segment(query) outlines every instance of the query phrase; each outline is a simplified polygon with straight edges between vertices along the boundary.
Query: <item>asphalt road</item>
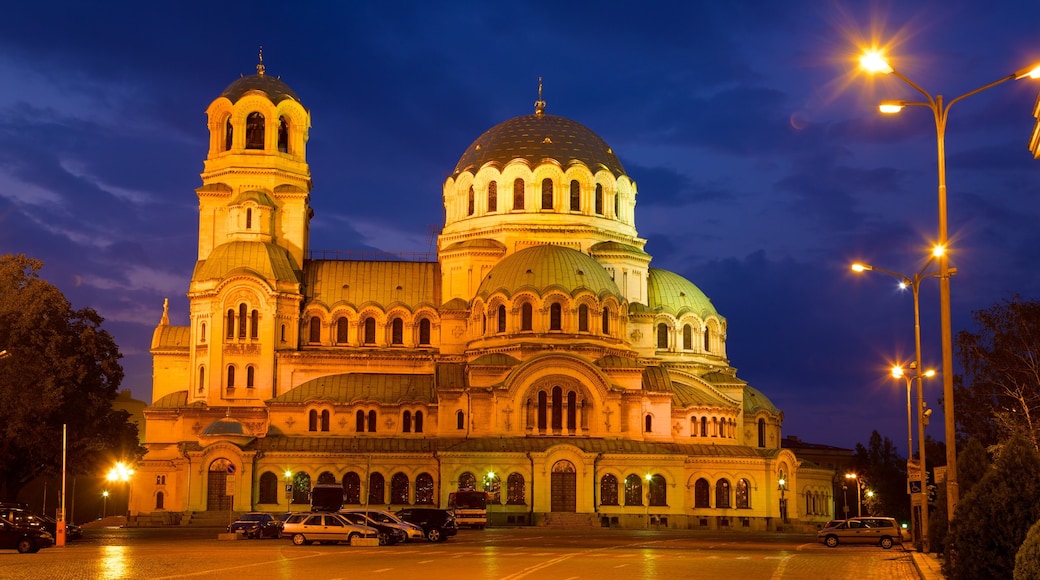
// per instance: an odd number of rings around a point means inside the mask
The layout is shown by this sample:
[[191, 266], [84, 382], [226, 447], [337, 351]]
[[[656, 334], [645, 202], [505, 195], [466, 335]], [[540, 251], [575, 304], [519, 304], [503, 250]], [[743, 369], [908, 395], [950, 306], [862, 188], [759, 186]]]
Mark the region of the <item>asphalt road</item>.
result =
[[262, 579], [328, 579], [387, 578], [395, 580], [508, 580], [531, 579], [576, 580], [724, 578], [821, 580], [855, 578], [918, 579], [909, 554], [897, 546], [890, 551], [876, 547], [844, 546], [832, 550], [816, 543], [813, 535], [794, 534], [657, 530], [510, 528], [465, 531], [443, 543], [412, 543], [383, 547], [353, 547], [345, 545], [293, 546], [289, 540], [254, 540], [218, 541], [218, 529], [184, 529], [100, 528], [86, 530], [84, 538], [61, 548], [49, 548], [32, 555], [0, 550], [0, 579], [124, 579], [216, 578], [229, 580]]

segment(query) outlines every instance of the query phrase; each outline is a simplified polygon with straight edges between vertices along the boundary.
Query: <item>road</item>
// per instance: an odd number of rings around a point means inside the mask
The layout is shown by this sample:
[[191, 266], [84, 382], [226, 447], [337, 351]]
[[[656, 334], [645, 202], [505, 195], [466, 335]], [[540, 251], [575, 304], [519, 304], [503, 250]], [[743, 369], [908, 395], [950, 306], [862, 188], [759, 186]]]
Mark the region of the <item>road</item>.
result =
[[343, 545], [293, 546], [289, 540], [257, 540], [217, 541], [218, 529], [144, 529], [103, 528], [87, 530], [83, 539], [32, 555], [0, 550], [0, 579], [136, 579], [215, 578], [236, 580], [305, 578], [309, 580], [323, 579], [392, 578], [396, 580], [571, 580], [734, 578], [780, 580], [875, 579], [918, 579], [908, 551], [859, 546], [830, 549], [816, 543], [813, 535], [794, 534], [611, 529], [561, 530], [542, 528], [505, 528], [465, 531], [443, 543], [413, 543], [382, 547], [354, 547]]

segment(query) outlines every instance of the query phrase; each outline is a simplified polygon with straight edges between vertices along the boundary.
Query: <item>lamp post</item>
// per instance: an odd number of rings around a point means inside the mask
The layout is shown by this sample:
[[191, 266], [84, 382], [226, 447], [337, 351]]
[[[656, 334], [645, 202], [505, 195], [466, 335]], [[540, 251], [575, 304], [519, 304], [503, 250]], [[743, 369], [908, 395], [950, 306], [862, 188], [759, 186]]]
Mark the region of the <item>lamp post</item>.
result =
[[107, 500], [109, 496], [109, 492], [106, 490], [102, 492], [103, 502], [103, 514], [102, 519], [104, 519], [107, 515]]
[[292, 471], [287, 469], [284, 473], [286, 484], [287, 512], [291, 512], [292, 490]]
[[845, 473], [846, 480], [855, 481], [857, 495], [857, 517], [862, 517], [862, 501], [860, 483], [858, 475], [854, 473]]
[[134, 471], [130, 466], [122, 462], [117, 462], [107, 474], [107, 480], [113, 482], [122, 482], [127, 483], [127, 527], [129, 524], [129, 520], [131, 511], [131, 500], [132, 486], [131, 481]]
[[[871, 73], [892, 74], [925, 97], [926, 101], [882, 101], [879, 106], [880, 113], [899, 113], [905, 106], [920, 106], [928, 108], [932, 112], [935, 124], [937, 141], [938, 197], [938, 237], [937, 244], [945, 250], [948, 246], [945, 135], [950, 107], [959, 101], [1010, 80], [1017, 80], [1027, 77], [1040, 79], [1040, 64], [1025, 68], [957, 97], [944, 104], [942, 95], [933, 96], [901, 73], [895, 70], [877, 50], [864, 53], [860, 61], [861, 67]], [[944, 251], [939, 260], [943, 393], [943, 403], [947, 464], [946, 474], [948, 519], [952, 522], [959, 495], [956, 462], [956, 426], [954, 410], [952, 335], [950, 307], [950, 272], [948, 253]]]
[[[912, 376], [908, 375], [901, 366], [892, 366], [891, 375], [897, 379], [902, 378], [906, 381], [907, 395], [908, 447], [912, 450], [911, 429], [911, 403], [910, 394], [912, 382], [916, 380], [918, 387], [918, 410], [917, 414], [919, 431], [919, 465], [918, 472], [920, 479], [919, 487], [916, 493], [918, 499], [916, 503], [920, 512], [917, 516], [913, 530], [916, 548], [921, 552], [929, 552], [928, 538], [927, 479], [924, 449], [925, 447], [924, 430], [926, 415], [922, 394], [923, 388], [922, 379], [934, 377], [936, 373], [932, 368], [920, 373], [917, 361], [911, 363], [910, 370], [918, 371]], [[911, 488], [911, 514], [914, 514], [914, 493]], [[908, 469], [908, 482], [910, 475], [911, 458], [907, 461]]]
[[784, 524], [788, 523], [787, 505], [785, 497], [786, 485], [786, 480], [781, 476], [778, 480], [779, 503], [781, 519]]

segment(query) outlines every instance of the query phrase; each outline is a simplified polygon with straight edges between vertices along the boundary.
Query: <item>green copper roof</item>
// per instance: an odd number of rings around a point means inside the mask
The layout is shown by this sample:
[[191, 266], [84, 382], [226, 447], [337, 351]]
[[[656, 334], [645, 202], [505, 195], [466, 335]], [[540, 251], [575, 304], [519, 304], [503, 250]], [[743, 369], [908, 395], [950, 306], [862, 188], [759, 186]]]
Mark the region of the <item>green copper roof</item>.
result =
[[276, 206], [270, 196], [262, 191], [251, 190], [242, 192], [235, 196], [230, 205], [240, 205], [249, 201], [252, 201], [261, 206], [272, 208]]
[[523, 289], [529, 289], [539, 295], [550, 289], [560, 289], [572, 295], [581, 290], [588, 290], [597, 296], [607, 294], [620, 297], [620, 292], [608, 273], [596, 260], [579, 251], [555, 245], [539, 245], [519, 251], [503, 259], [486, 275], [476, 294], [486, 300], [491, 294], [502, 292], [510, 296]]
[[272, 243], [249, 241], [235, 241], [220, 245], [214, 248], [207, 259], [196, 264], [193, 281], [199, 281], [213, 279], [223, 279], [233, 271], [240, 270], [253, 271], [267, 281], [279, 281], [299, 283], [298, 268], [286, 249]]
[[233, 104], [246, 94], [253, 91], [259, 91], [265, 94], [276, 105], [287, 98], [299, 103], [299, 99], [292, 89], [278, 78], [261, 74], [244, 76], [231, 83], [223, 92], [221, 96], [228, 98]]
[[190, 328], [186, 326], [166, 326], [161, 329], [159, 338], [156, 349], [186, 349], [189, 347], [190, 335]]
[[509, 355], [498, 353], [492, 353], [490, 354], [483, 355], [469, 363], [472, 365], [505, 366], [515, 366], [522, 362], [518, 359]]
[[153, 402], [150, 406], [151, 408], [160, 409], [175, 409], [187, 406], [187, 391], [183, 390], [169, 394]]
[[744, 413], [748, 415], [752, 414], [761, 409], [775, 415], [780, 413], [779, 409], [764, 395], [759, 391], [747, 385], [744, 390], [744, 399], [743, 403], [744, 409]]
[[607, 241], [594, 244], [590, 248], [590, 253], [627, 253], [640, 256], [650, 256], [645, 251], [635, 246], [613, 241]]
[[714, 393], [702, 386], [690, 385], [676, 381], [672, 381], [673, 397], [673, 405], [676, 409], [680, 409], [692, 407], [734, 407], [733, 402], [728, 402], [719, 397]]
[[648, 306], [650, 310], [666, 312], [677, 316], [687, 312], [692, 312], [703, 318], [713, 315], [718, 316], [717, 312], [708, 297], [691, 282], [679, 275], [668, 271], [650, 267], [648, 283]]
[[252, 435], [246, 432], [244, 425], [239, 421], [232, 418], [222, 418], [212, 423], [205, 428], [202, 435], [207, 436], [236, 435]]
[[352, 373], [321, 377], [308, 381], [277, 397], [267, 403], [306, 403], [312, 401], [327, 401], [335, 403], [350, 403], [358, 401], [373, 401], [383, 403], [413, 402], [418, 403], [435, 403], [434, 375], [365, 373]]
[[435, 262], [338, 260], [308, 260], [304, 271], [306, 302], [317, 301], [327, 305], [343, 302], [359, 307], [367, 303], [374, 303], [384, 308], [394, 304], [403, 304], [412, 309], [422, 304], [440, 305], [440, 280], [439, 265]]
[[642, 387], [644, 391], [651, 392], [672, 392], [672, 384], [667, 370], [662, 367], [653, 366], [643, 368], [642, 377]]

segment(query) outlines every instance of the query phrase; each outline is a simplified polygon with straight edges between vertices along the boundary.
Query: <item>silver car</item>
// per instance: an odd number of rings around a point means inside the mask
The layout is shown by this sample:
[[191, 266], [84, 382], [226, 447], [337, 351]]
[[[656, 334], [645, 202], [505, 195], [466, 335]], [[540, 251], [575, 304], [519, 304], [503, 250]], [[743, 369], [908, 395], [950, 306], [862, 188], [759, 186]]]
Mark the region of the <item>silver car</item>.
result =
[[391, 512], [379, 509], [361, 508], [346, 508], [339, 510], [339, 513], [360, 513], [365, 515], [374, 521], [380, 523], [403, 530], [407, 537], [406, 541], [423, 540], [425, 536], [421, 527], [403, 520]]
[[313, 542], [326, 543], [350, 542], [355, 538], [378, 538], [378, 532], [373, 528], [365, 526], [356, 525], [345, 520], [336, 513], [316, 513], [304, 512], [293, 514], [286, 519], [282, 529], [282, 538], [290, 538], [295, 545], [308, 545]]
[[901, 544], [910, 540], [908, 531], [903, 529], [894, 518], [873, 516], [851, 518], [835, 526], [822, 529], [817, 534], [818, 542], [823, 543], [829, 547], [836, 547], [842, 543], [879, 545], [885, 549], [889, 549], [895, 544]]

